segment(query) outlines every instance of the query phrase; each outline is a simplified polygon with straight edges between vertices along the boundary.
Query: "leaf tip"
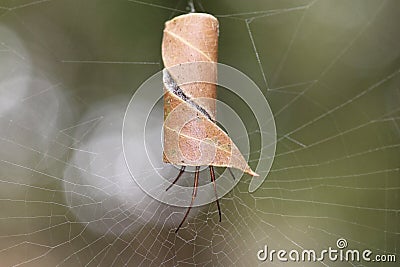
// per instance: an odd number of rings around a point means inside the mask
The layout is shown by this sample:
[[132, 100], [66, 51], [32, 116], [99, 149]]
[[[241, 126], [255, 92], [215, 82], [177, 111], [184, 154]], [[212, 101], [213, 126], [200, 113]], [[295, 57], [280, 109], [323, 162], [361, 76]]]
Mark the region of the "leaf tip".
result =
[[259, 177], [259, 174], [256, 173], [250, 169], [247, 173], [252, 176], [255, 177]]

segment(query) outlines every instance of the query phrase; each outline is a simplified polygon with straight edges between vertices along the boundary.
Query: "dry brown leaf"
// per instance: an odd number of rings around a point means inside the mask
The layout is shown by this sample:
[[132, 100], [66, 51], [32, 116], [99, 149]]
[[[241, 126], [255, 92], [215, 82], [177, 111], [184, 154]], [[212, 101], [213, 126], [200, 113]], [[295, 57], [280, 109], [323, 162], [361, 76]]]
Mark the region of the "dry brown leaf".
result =
[[204, 62], [217, 63], [218, 35], [218, 22], [216, 18], [208, 14], [196, 13], [191, 13], [176, 17], [166, 23], [162, 45], [162, 55], [165, 68], [164, 73], [164, 151], [163, 158], [164, 162], [186, 166], [196, 166], [207, 165], [236, 168], [254, 176], [258, 176], [248, 165], [240, 151], [226, 133], [215, 123], [216, 109], [216, 67], [211, 67], [206, 69], [199, 67], [196, 76], [202, 81], [211, 79], [215, 83], [195, 82], [181, 85], [179, 75], [186, 75], [173, 67], [182, 64], [192, 62]]

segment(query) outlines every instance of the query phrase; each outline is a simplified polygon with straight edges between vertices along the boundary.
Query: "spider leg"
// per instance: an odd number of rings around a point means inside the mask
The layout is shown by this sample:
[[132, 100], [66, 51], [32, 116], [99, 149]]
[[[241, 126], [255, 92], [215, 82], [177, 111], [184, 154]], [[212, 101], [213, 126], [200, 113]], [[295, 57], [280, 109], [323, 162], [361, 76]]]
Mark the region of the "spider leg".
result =
[[216, 187], [215, 178], [215, 174], [214, 169], [212, 165], [209, 166], [210, 172], [211, 180], [213, 184], [214, 188], [215, 195], [216, 201], [217, 206], [219, 215], [219, 222], [221, 222], [222, 215], [221, 217], [221, 211], [219, 203], [218, 198]]
[[185, 170], [185, 166], [182, 166], [178, 175], [173, 182], [173, 183], [168, 186], [168, 188], [166, 188], [166, 191], [168, 191], [178, 180], [184, 172]]
[[186, 219], [191, 209], [195, 198], [197, 194], [198, 181], [199, 177], [199, 172], [200, 166], [196, 166], [195, 174], [194, 179], [194, 186], [192, 194], [192, 197], [190, 205], [187, 210], [185, 215], [183, 219], [178, 227], [175, 231], [176, 234]]
[[227, 168], [229, 172], [233, 179], [234, 180], [236, 180], [234, 175], [231, 169], [232, 168]]

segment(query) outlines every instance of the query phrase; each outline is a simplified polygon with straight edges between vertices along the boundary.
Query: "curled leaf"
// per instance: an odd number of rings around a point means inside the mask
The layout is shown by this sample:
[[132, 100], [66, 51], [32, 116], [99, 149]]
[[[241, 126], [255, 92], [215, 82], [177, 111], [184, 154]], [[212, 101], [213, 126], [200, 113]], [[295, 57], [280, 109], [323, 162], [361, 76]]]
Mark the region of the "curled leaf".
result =
[[[165, 68], [163, 72], [164, 98], [164, 149], [163, 158], [164, 162], [186, 166], [196, 166], [207, 165], [236, 168], [254, 176], [258, 176], [248, 165], [245, 159], [237, 147], [225, 132], [215, 123], [216, 111], [216, 80], [217, 74], [216, 70], [218, 39], [218, 20], [209, 14], [191, 13], [186, 15], [179, 16], [166, 23], [162, 45], [162, 55]], [[191, 63], [189, 68], [181, 67], [186, 63]]]

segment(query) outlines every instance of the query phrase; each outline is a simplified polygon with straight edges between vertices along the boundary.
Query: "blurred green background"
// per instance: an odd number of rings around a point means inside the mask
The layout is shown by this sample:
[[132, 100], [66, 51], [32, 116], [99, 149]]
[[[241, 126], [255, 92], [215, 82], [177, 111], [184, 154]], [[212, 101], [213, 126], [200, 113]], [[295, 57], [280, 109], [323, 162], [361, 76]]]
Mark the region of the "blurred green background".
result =
[[[185, 210], [162, 205], [144, 194], [134, 183], [126, 169], [122, 154], [121, 135], [123, 114], [131, 96], [144, 81], [162, 68], [161, 39], [165, 21], [187, 11], [187, 1], [25, 0], [0, 0], [0, 266], [204, 266], [259, 265], [256, 253], [266, 245], [272, 249], [324, 249], [335, 246], [338, 238], [345, 238], [350, 249], [370, 249], [375, 254], [395, 254], [398, 262], [400, 255], [400, 34], [400, 2], [367, 0], [319, 0], [195, 1], [196, 11], [214, 14], [220, 20], [219, 62], [233, 66], [251, 77], [263, 91], [274, 113], [277, 132], [277, 151], [271, 171], [261, 188], [251, 195], [247, 190], [250, 177], [244, 177], [237, 187], [220, 201], [223, 213], [222, 223], [219, 223], [215, 204], [196, 209], [178, 234], [173, 233]], [[285, 263], [289, 266], [349, 266], [361, 264], [325, 261], [312, 263]], [[394, 263], [378, 264], [362, 262], [363, 266], [398, 266]], [[281, 262], [273, 261], [270, 266], [282, 266]], [[250, 157], [256, 160], [256, 147]], [[255, 128], [249, 135], [258, 135]]]

